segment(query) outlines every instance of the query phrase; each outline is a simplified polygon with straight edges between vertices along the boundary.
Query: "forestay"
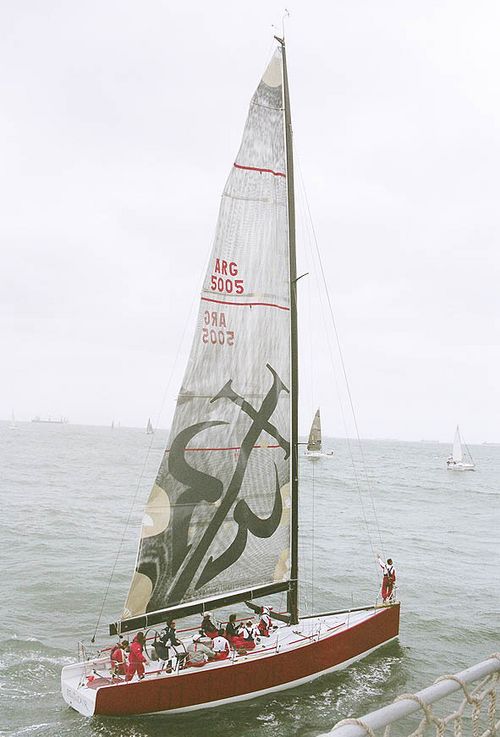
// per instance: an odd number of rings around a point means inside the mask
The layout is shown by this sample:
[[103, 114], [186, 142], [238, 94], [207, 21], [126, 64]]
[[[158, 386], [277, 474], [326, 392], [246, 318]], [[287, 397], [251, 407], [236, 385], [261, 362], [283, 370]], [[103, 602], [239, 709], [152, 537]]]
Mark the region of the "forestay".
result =
[[192, 348], [173, 419], [168, 445], [145, 511], [135, 571], [122, 619], [232, 592], [248, 591], [261, 586], [289, 581], [290, 384], [290, 308], [287, 203], [281, 49], [277, 50], [252, 99], [240, 149], [223, 192], [213, 249], [204, 282]]

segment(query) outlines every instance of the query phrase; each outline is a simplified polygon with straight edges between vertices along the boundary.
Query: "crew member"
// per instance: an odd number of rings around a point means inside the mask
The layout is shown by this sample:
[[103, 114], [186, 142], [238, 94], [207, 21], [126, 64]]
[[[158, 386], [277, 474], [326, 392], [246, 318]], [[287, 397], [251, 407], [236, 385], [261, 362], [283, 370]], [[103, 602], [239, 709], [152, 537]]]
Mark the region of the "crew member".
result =
[[176, 621], [171, 620], [166, 623], [166, 627], [162, 631], [159, 638], [155, 640], [154, 647], [159, 659], [165, 661], [169, 659], [169, 646], [178, 646], [181, 644], [176, 635]]
[[129, 642], [126, 640], [121, 640], [113, 646], [110, 657], [111, 659], [111, 668], [113, 676], [120, 675], [125, 675], [127, 670], [126, 654], [126, 650], [129, 646]]
[[195, 667], [203, 667], [209, 658], [214, 658], [215, 654], [214, 650], [201, 642], [200, 641], [202, 636], [199, 634], [195, 634], [192, 639], [192, 643], [187, 646], [187, 655], [188, 653], [186, 664]]
[[258, 626], [261, 636], [269, 637], [271, 626], [270, 608], [263, 606], [261, 609], [260, 618]]
[[394, 593], [394, 587], [396, 579], [396, 574], [392, 559], [388, 558], [385, 564], [379, 555], [378, 557], [378, 562], [383, 572], [382, 588], [381, 591], [383, 603], [387, 603], [393, 601]]
[[220, 628], [217, 635], [214, 637], [212, 646], [215, 653], [214, 660], [222, 660], [227, 658], [230, 653], [231, 647], [229, 642], [224, 635], [224, 629]]
[[238, 634], [242, 640], [243, 644], [243, 648], [247, 649], [255, 649], [255, 641], [256, 637], [260, 636], [260, 631], [257, 626], [253, 625], [249, 619], [247, 622], [242, 624], [238, 630]]
[[239, 633], [239, 628], [236, 623], [236, 614], [231, 614], [227, 623], [225, 633], [226, 638], [235, 649], [242, 648], [244, 647], [244, 639]]
[[143, 652], [146, 641], [145, 636], [143, 632], [138, 632], [131, 644], [130, 647], [129, 661], [126, 674], [125, 680], [130, 681], [137, 672], [139, 680], [144, 678], [144, 663], [148, 661]]
[[218, 628], [213, 620], [213, 616], [211, 612], [204, 612], [203, 619], [201, 625], [201, 629], [205, 635], [211, 638], [217, 637], [218, 632]]

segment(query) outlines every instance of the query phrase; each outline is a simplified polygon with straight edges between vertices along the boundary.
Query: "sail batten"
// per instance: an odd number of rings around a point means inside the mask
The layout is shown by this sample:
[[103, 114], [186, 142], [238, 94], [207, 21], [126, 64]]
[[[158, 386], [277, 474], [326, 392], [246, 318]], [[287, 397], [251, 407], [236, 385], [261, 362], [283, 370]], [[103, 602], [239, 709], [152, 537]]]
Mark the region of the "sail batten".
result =
[[246, 593], [263, 587], [287, 590], [290, 577], [290, 401], [291, 379], [290, 334], [290, 264], [288, 244], [288, 204], [284, 118], [282, 49], [276, 51], [251, 101], [240, 149], [231, 168], [221, 201], [214, 244], [203, 284], [193, 346], [179, 394], [166, 451], [146, 507], [136, 567], [121, 620], [126, 621], [151, 613], [230, 596], [237, 589]]

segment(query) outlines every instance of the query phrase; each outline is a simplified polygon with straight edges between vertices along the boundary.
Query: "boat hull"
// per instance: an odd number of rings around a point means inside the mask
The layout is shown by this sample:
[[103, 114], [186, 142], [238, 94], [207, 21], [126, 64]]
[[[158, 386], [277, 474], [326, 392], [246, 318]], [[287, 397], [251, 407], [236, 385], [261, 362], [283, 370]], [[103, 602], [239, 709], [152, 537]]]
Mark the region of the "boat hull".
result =
[[448, 470], [457, 471], [474, 471], [475, 469], [475, 465], [473, 464], [459, 462], [451, 464], [447, 464], [447, 466]]
[[[353, 615], [346, 614], [347, 626], [338, 625], [324, 636], [299, 637], [281, 650], [277, 647], [268, 655], [257, 652], [202, 668], [188, 668], [171, 675], [152, 676], [143, 680], [104, 685], [94, 689], [83, 686], [77, 689], [69, 685], [62, 675], [63, 695], [69, 704], [85, 715], [94, 714], [113, 716], [166, 712], [180, 712], [234, 702], [297, 686], [332, 671], [343, 668], [398, 636], [399, 628], [399, 604], [376, 609], [369, 615], [357, 621]], [[93, 691], [88, 702], [81, 708], [88, 691]], [[301, 620], [299, 627], [305, 622], [310, 626], [311, 620]], [[294, 633], [294, 638], [301, 634], [289, 627]], [[354, 617], [354, 623], [349, 623], [349, 616]], [[79, 702], [74, 701], [77, 692]]]
[[306, 451], [304, 455], [307, 459], [314, 461], [314, 460], [318, 460], [324, 458], [333, 458], [334, 454], [333, 452], [326, 453], [319, 451]]

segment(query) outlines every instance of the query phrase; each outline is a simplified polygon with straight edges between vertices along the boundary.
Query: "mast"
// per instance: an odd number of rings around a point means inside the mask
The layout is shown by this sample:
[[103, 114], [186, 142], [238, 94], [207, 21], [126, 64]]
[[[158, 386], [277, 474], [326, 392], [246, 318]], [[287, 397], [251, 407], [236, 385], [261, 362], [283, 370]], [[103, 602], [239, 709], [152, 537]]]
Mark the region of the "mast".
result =
[[291, 389], [290, 393], [291, 401], [291, 552], [290, 589], [288, 595], [288, 610], [291, 616], [291, 624], [296, 624], [299, 618], [298, 611], [298, 341], [296, 285], [297, 281], [296, 258], [295, 209], [292, 131], [285, 43], [284, 39], [275, 36], [276, 40], [281, 44], [283, 60], [284, 113], [285, 123], [285, 140], [287, 175], [288, 216], [290, 284], [290, 336], [291, 358]]

